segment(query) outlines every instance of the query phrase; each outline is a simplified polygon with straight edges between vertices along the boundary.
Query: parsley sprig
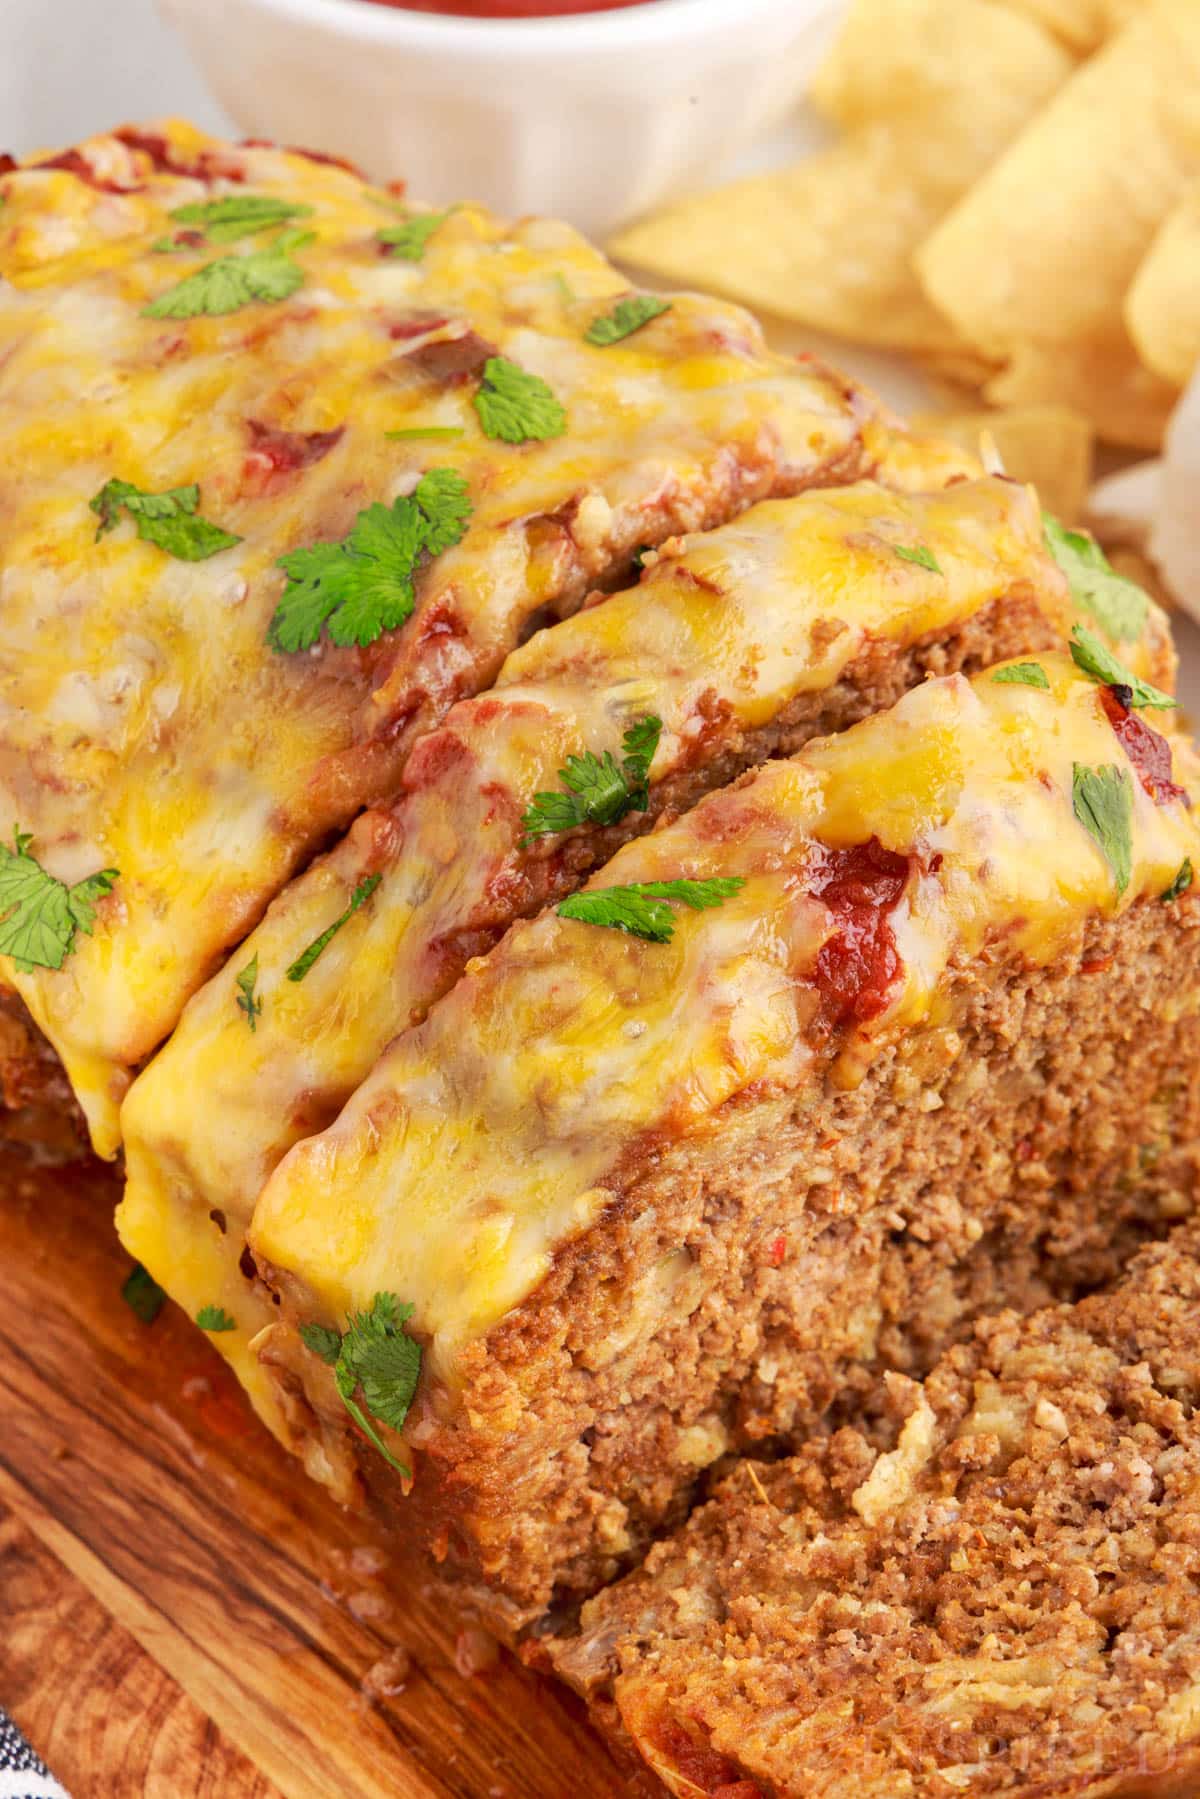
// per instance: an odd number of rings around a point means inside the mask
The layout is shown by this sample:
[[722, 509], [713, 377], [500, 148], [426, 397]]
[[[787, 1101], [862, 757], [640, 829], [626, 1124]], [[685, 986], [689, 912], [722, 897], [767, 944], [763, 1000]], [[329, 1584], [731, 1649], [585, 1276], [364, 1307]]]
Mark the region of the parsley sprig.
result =
[[412, 1472], [390, 1452], [370, 1420], [374, 1418], [396, 1430], [402, 1429], [416, 1390], [421, 1365], [422, 1347], [403, 1330], [414, 1309], [391, 1293], [377, 1292], [368, 1311], [349, 1315], [345, 1333], [317, 1324], [301, 1324], [299, 1334], [307, 1347], [333, 1369], [336, 1387], [348, 1412], [387, 1462], [407, 1480]]
[[589, 751], [580, 756], [570, 755], [558, 774], [566, 791], [538, 791], [522, 819], [524, 841], [569, 830], [584, 823], [613, 824], [631, 811], [645, 811], [649, 801], [648, 773], [662, 731], [662, 720], [649, 714], [633, 723], [622, 736], [622, 761], [618, 764], [611, 750], [606, 750], [602, 758]]
[[171, 220], [202, 232], [211, 244], [219, 245], [309, 216], [314, 212], [311, 206], [287, 201], [275, 195], [240, 192], [204, 202], [192, 202], [174, 209], [168, 215]]
[[135, 524], [138, 537], [183, 561], [203, 561], [243, 540], [197, 514], [201, 490], [196, 483], [152, 494], [118, 478], [111, 478], [88, 504], [99, 519], [96, 541], [117, 526], [123, 510]]
[[1073, 628], [1070, 651], [1073, 660], [1080, 670], [1098, 682], [1127, 689], [1130, 695], [1129, 704], [1135, 708], [1156, 709], [1172, 709], [1178, 703], [1173, 697], [1132, 673], [1087, 626], [1077, 625]]
[[490, 357], [484, 367], [482, 383], [473, 400], [485, 436], [514, 444], [551, 439], [563, 434], [566, 429], [566, 412], [545, 381], [503, 357]]
[[1074, 815], [1094, 839], [1113, 872], [1118, 895], [1125, 893], [1132, 875], [1132, 838], [1133, 792], [1129, 771], [1108, 763], [1094, 768], [1076, 763], [1073, 767], [1072, 795]]
[[348, 536], [339, 542], [322, 542], [291, 552], [278, 560], [289, 580], [268, 631], [268, 642], [281, 653], [305, 650], [317, 642], [324, 627], [335, 644], [369, 646], [385, 631], [397, 628], [410, 616], [415, 603], [414, 580], [422, 556], [434, 556], [461, 540], [472, 510], [465, 480], [450, 468], [435, 468], [423, 475], [413, 494], [396, 498], [390, 508], [378, 502], [360, 512]]
[[622, 931], [652, 942], [668, 942], [673, 935], [675, 926], [670, 901], [697, 911], [716, 907], [744, 886], [744, 877], [714, 877], [701, 880], [683, 878], [586, 890], [570, 896], [557, 906], [558, 916]]
[[120, 1288], [121, 1297], [142, 1323], [148, 1325], [153, 1323], [159, 1314], [166, 1299], [166, 1293], [140, 1263], [136, 1262]]
[[283, 233], [272, 244], [256, 251], [216, 259], [174, 285], [143, 309], [144, 317], [184, 319], [205, 315], [227, 315], [255, 302], [277, 302], [286, 299], [302, 285], [306, 274], [290, 253], [311, 242], [314, 234], [298, 230]]
[[18, 972], [31, 973], [36, 966], [58, 971], [74, 947], [76, 931], [92, 934], [95, 903], [113, 887], [119, 872], [116, 868], [105, 868], [70, 887], [49, 873], [27, 851], [33, 835], [14, 827], [14, 848], [0, 844], [0, 952], [11, 957]]
[[1146, 622], [1149, 606], [1147, 595], [1136, 583], [1113, 570], [1098, 543], [1088, 534], [1065, 529], [1050, 513], [1043, 513], [1043, 524], [1047, 545], [1068, 581], [1075, 602], [1094, 617], [1108, 635], [1118, 642], [1134, 640], [1140, 635]]
[[650, 295], [636, 295], [619, 300], [609, 312], [594, 319], [584, 334], [587, 342], [598, 347], [607, 347], [633, 334], [654, 319], [670, 310], [672, 302]]
[[376, 239], [391, 256], [403, 261], [418, 262], [422, 259], [429, 240], [449, 215], [449, 209], [445, 211], [411, 215], [398, 225], [384, 228], [376, 233]]
[[333, 938], [374, 892], [383, 877], [378, 872], [363, 878], [356, 886], [345, 910], [329, 927], [316, 938], [287, 969], [287, 980], [294, 982], [302, 981]]

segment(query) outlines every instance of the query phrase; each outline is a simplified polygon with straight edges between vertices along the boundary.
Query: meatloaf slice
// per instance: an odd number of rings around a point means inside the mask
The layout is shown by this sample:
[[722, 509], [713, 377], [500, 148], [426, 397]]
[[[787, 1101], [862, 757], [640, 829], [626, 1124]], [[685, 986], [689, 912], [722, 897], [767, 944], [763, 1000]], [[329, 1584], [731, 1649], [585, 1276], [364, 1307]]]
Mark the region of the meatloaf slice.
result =
[[[835, 373], [768, 352], [757, 324], [736, 306], [682, 294], [640, 332], [601, 348], [587, 334], [626, 289], [624, 279], [571, 227], [542, 219], [510, 224], [468, 204], [441, 214], [418, 255], [396, 253], [397, 206], [352, 170], [269, 146], [224, 144], [174, 122], [101, 137], [0, 170], [0, 651], [0, 811], [6, 846], [15, 821], [43, 872], [69, 887], [115, 869], [88, 931], [67, 927], [49, 952], [33, 931], [7, 940], [0, 981], [16, 989], [64, 1062], [101, 1154], [116, 1153], [118, 1107], [133, 1072], [173, 1027], [186, 1000], [254, 924], [283, 883], [366, 805], [392, 792], [412, 743], [460, 698], [489, 687], [506, 655], [539, 623], [574, 611], [594, 587], [620, 584], [640, 547], [727, 520], [757, 500], [870, 473], [887, 451], [888, 428], [870, 399]], [[261, 207], [286, 231], [264, 237]]]
[[[686, 1506], [702, 1470], [732, 1447], [788, 1436], [849, 1395], [872, 1361], [925, 1367], [979, 1305], [1029, 1297], [1034, 1277], [1069, 1290], [1113, 1272], [1136, 1234], [1189, 1207], [1200, 1115], [1200, 938], [1190, 880], [1200, 847], [1185, 785], [1196, 780], [1191, 750], [1144, 722], [1145, 688], [1101, 685], [1060, 654], [927, 682], [891, 709], [711, 796], [670, 827], [623, 847], [583, 893], [511, 932], [383, 1056], [332, 1127], [292, 1149], [259, 1196], [249, 1242], [283, 1309], [259, 1352], [304, 1419], [316, 1471], [351, 1453], [382, 1502], [426, 1532], [446, 1567], [480, 1590], [493, 1620], [514, 1631], [604, 1582]], [[402, 1440], [378, 1426], [383, 1449], [416, 1470], [410, 1482], [348, 1429], [345, 1396], [361, 1411], [366, 1395], [321, 1359], [345, 1321], [393, 1295], [424, 1355]]]
[[[125, 1244], [190, 1315], [217, 1302], [237, 1324], [216, 1338], [273, 1430], [296, 1448], [304, 1444], [249, 1343], [276, 1316], [272, 1300], [243, 1270], [246, 1233], [260, 1188], [292, 1143], [329, 1125], [390, 1040], [422, 1015], [513, 922], [577, 887], [620, 846], [757, 764], [889, 704], [924, 677], [1045, 648], [1067, 635], [1072, 615], [1065, 580], [1043, 545], [1041, 520], [1031, 493], [1005, 480], [985, 479], [922, 495], [898, 495], [870, 482], [760, 505], [718, 531], [675, 540], [646, 570], [638, 586], [540, 632], [509, 658], [490, 694], [461, 704], [413, 750], [397, 799], [364, 815], [336, 849], [284, 889], [257, 930], [189, 1005], [171, 1038], [133, 1086], [121, 1114], [128, 1182], [117, 1220]], [[642, 791], [621, 771], [624, 734], [656, 729]], [[297, 982], [296, 960], [368, 885], [370, 893]], [[596, 781], [577, 824], [563, 775]], [[1142, 647], [1147, 655], [1160, 621], [1152, 619]], [[926, 561], [899, 554], [920, 545]], [[253, 1015], [244, 988], [251, 968]]]
[[550, 1650], [557, 1669], [590, 1697], [597, 1718], [640, 1754], [677, 1799], [959, 1799], [962, 1794], [1026, 1799], [1192, 1799], [1200, 1778], [1200, 1231], [1188, 1224], [1168, 1242], [1143, 1251], [1113, 1290], [1020, 1319], [1010, 1311], [985, 1319], [919, 1383], [894, 1373], [884, 1377], [891, 1430], [843, 1428], [776, 1464], [739, 1462], [677, 1535], [652, 1548], [642, 1569], [585, 1606], [578, 1636]]

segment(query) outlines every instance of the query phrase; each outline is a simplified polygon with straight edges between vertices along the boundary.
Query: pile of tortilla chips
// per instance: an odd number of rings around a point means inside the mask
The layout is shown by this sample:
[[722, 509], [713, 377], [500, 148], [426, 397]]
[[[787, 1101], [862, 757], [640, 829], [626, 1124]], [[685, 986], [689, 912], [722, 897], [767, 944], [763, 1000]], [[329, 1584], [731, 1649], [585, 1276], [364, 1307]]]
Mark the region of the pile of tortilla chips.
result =
[[1129, 448], [1157, 448], [1177, 396], [1200, 360], [1200, 0], [851, 0], [848, 18], [813, 91], [814, 105], [839, 135], [831, 147], [788, 169], [753, 177], [681, 203], [620, 233], [612, 248], [623, 261], [678, 284], [715, 287], [758, 308], [857, 342], [906, 351], [969, 396], [958, 408], [1009, 407], [1009, 455], [1046, 429], [1047, 417], [1075, 460], [1092, 435]]

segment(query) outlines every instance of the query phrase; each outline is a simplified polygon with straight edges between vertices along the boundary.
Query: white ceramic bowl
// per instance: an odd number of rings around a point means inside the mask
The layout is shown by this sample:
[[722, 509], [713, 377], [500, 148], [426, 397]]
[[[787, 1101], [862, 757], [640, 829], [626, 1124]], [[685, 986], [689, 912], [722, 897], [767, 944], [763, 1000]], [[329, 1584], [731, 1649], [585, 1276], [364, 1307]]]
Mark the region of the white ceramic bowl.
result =
[[352, 159], [377, 179], [404, 178], [413, 197], [436, 203], [473, 197], [506, 214], [552, 213], [596, 235], [674, 194], [721, 177], [735, 155], [795, 105], [828, 38], [838, 0], [654, 0], [613, 11], [536, 20], [479, 20], [394, 9], [365, 0], [158, 0], [181, 31], [217, 97], [246, 134], [328, 150]]

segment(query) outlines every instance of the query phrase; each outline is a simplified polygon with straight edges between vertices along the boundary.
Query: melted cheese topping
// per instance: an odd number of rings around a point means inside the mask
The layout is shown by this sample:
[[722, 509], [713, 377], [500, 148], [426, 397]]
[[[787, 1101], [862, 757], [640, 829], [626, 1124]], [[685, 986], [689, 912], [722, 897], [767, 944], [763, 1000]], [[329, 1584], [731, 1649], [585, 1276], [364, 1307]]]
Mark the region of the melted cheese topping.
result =
[[[739, 875], [746, 884], [715, 911], [677, 909], [674, 939], [657, 945], [548, 913], [513, 928], [492, 956], [471, 965], [454, 990], [384, 1055], [331, 1128], [291, 1150], [258, 1199], [250, 1243], [302, 1312], [333, 1319], [388, 1289], [413, 1302], [434, 1379], [453, 1381], [456, 1354], [527, 1297], [547, 1272], [557, 1248], [592, 1225], [610, 1201], [622, 1158], [655, 1135], [701, 1130], [727, 1100], [756, 1082], [789, 1089], [814, 1076], [811, 970], [836, 921], [805, 879], [826, 850], [878, 839], [884, 849], [914, 858], [914, 871], [891, 915], [902, 971], [880, 1016], [840, 1032], [836, 1078], [853, 1081], [883, 1043], [935, 1016], [951, 958], [981, 951], [1048, 963], [1089, 915], [1113, 916], [1168, 887], [1185, 857], [1200, 856], [1200, 832], [1181, 800], [1156, 806], [1129, 767], [1094, 685], [1063, 656], [1041, 656], [1050, 689], [953, 677], [926, 683], [889, 711], [707, 799], [673, 827], [625, 846], [591, 885]], [[1072, 812], [1073, 766], [1124, 768], [1132, 791], [1132, 875], [1122, 895], [1099, 845]], [[1176, 777], [1200, 788], [1189, 751], [1175, 742]]]
[[[362, 818], [334, 852], [286, 887], [239, 953], [189, 1003], [172, 1037], [132, 1087], [121, 1117], [129, 1179], [117, 1222], [126, 1247], [192, 1316], [204, 1304], [221, 1303], [239, 1327], [216, 1338], [273, 1428], [287, 1436], [272, 1384], [247, 1346], [278, 1313], [244, 1278], [239, 1260], [258, 1192], [289, 1146], [330, 1122], [389, 1041], [458, 979], [477, 930], [496, 930], [521, 909], [525, 862], [570, 857], [572, 842], [559, 836], [522, 851], [522, 816], [536, 791], [556, 788], [567, 756], [619, 750], [622, 730], [650, 712], [664, 723], [650, 778], [659, 784], [772, 719], [798, 694], [828, 689], [873, 640], [905, 645], [962, 621], [1019, 585], [1035, 590], [1049, 618], [1065, 632], [1071, 614], [1064, 581], [1042, 546], [1040, 514], [1029, 490], [987, 479], [907, 498], [867, 483], [759, 505], [720, 530], [679, 539], [633, 589], [537, 635], [509, 657], [491, 694], [459, 705], [413, 754], [397, 801]], [[299, 984], [285, 978], [288, 966], [342, 911], [358, 883], [372, 873], [382, 878], [369, 904], [353, 915]], [[255, 957], [262, 1010], [251, 1033], [235, 980]], [[919, 544], [933, 554], [936, 572], [895, 554]]]
[[[602, 257], [566, 225], [528, 220], [512, 228], [470, 205], [452, 211], [415, 264], [382, 254], [374, 234], [397, 220], [386, 198], [343, 169], [275, 149], [231, 148], [174, 123], [149, 135], [93, 139], [56, 166], [44, 159], [0, 178], [0, 826], [28, 829], [42, 866], [68, 882], [113, 865], [121, 878], [60, 972], [1, 969], [62, 1057], [102, 1154], [117, 1149], [117, 1108], [132, 1070], [171, 1029], [185, 1001], [316, 842], [393, 785], [413, 734], [492, 679], [531, 612], [570, 610], [639, 546], [696, 523], [717, 522], [767, 492], [793, 491], [830, 466], [867, 464], [870, 405], [822, 370], [770, 356], [754, 323], [738, 308], [684, 295], [642, 332], [607, 350], [587, 345], [584, 330], [624, 284]], [[414, 618], [370, 648], [277, 655], [264, 640], [284, 583], [276, 559], [297, 546], [343, 537], [362, 507], [410, 491], [426, 466], [454, 466], [467, 480], [474, 509], [467, 536], [423, 573]], [[304, 283], [289, 299], [186, 320], [147, 318], [145, 306], [207, 262], [264, 248], [270, 236], [155, 253], [179, 206], [238, 193], [269, 194], [310, 207], [313, 242], [294, 251]], [[478, 378], [429, 373], [432, 348], [470, 335], [548, 381], [568, 413], [563, 437], [516, 447], [484, 438], [472, 404]], [[137, 538], [127, 519], [99, 541], [88, 502], [113, 476], [153, 491], [200, 482], [202, 515], [243, 539], [207, 562], [181, 562]], [[389, 429], [461, 428], [456, 442], [389, 442]], [[289, 433], [306, 466], [281, 466], [262, 430]], [[318, 455], [313, 435], [340, 432]]]

